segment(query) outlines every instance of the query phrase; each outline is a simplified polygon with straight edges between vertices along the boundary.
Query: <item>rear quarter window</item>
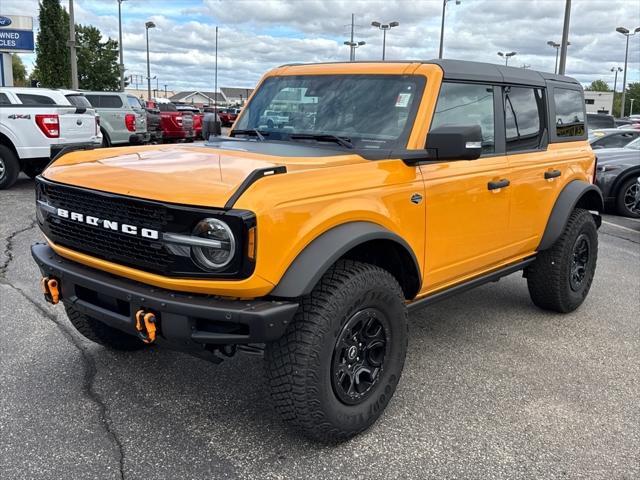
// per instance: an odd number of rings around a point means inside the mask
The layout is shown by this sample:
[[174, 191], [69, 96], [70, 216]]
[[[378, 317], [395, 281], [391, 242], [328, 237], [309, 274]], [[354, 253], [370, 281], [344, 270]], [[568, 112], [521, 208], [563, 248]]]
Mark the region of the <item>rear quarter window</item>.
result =
[[119, 96], [111, 95], [99, 95], [100, 99], [99, 98], [100, 108], [122, 108], [123, 104], [122, 100]]
[[28, 105], [56, 105], [55, 101], [51, 98], [43, 95], [31, 94], [22, 94], [18, 93], [17, 96], [23, 104]]
[[10, 105], [11, 103], [9, 99], [6, 94], [2, 93], [0, 93], [0, 105]]
[[70, 95], [66, 95], [66, 97], [72, 105], [77, 106], [75, 107], [90, 108], [93, 106], [91, 104], [85, 96], [80, 94], [74, 94]]
[[127, 99], [130, 106], [135, 109], [139, 109], [143, 108], [143, 107], [138, 98], [133, 96], [127, 96]]
[[585, 133], [585, 122], [583, 97], [580, 91], [561, 88], [554, 88], [553, 97], [555, 112], [556, 136], [560, 138], [579, 137], [583, 137]]

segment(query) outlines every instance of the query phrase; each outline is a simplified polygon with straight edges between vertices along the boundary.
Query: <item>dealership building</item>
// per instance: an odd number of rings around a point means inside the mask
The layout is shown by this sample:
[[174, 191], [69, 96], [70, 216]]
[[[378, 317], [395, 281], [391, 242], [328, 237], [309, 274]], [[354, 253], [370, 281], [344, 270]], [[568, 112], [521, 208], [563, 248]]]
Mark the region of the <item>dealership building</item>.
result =
[[613, 104], [614, 92], [594, 91], [585, 90], [584, 95], [587, 113], [595, 113], [612, 114], [613, 108]]

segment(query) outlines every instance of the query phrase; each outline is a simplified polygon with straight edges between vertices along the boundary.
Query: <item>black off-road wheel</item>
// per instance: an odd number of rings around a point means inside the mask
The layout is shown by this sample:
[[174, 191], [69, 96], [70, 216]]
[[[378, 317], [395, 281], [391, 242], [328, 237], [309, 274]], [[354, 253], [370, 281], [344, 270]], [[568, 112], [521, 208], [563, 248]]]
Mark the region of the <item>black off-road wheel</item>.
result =
[[0, 190], [10, 188], [17, 180], [20, 170], [20, 165], [15, 154], [11, 149], [4, 145], [0, 145]]
[[633, 218], [640, 218], [640, 179], [639, 181], [636, 175], [632, 178], [626, 180], [620, 188], [616, 200], [616, 207], [619, 214], [625, 216]]
[[311, 294], [301, 299], [301, 305], [293, 321], [282, 338], [267, 345], [265, 352], [266, 373], [274, 406], [283, 419], [308, 438], [327, 443], [343, 441], [369, 428], [381, 415], [394, 393], [402, 372], [407, 348], [407, 312], [402, 291], [397, 281], [390, 273], [373, 265], [351, 261], [340, 261], [326, 273]]
[[112, 350], [125, 351], [133, 351], [150, 347], [137, 337], [124, 333], [78, 311], [71, 306], [65, 305], [67, 315], [70, 321], [77, 330], [85, 337], [93, 342], [104, 346]]
[[570, 216], [563, 233], [550, 249], [540, 252], [535, 262], [528, 267], [525, 272], [529, 293], [534, 304], [543, 309], [564, 313], [571, 312], [581, 305], [589, 292], [595, 273], [598, 249], [598, 238], [596, 224], [590, 212], [583, 209], [575, 209]]

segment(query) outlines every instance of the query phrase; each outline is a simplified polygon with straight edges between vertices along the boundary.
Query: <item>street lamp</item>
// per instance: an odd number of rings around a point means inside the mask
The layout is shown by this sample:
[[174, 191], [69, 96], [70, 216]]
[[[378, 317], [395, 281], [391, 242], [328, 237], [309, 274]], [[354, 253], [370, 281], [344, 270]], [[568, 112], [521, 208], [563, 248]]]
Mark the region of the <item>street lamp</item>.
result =
[[505, 59], [505, 67], [506, 65], [507, 67], [509, 58], [516, 55], [518, 53], [514, 51], [511, 52], [504, 53], [502, 52], [497, 52], [497, 54]]
[[386, 36], [386, 32], [392, 28], [395, 27], [399, 26], [399, 22], [395, 21], [387, 24], [383, 24], [379, 22], [375, 21], [374, 21], [370, 23], [374, 27], [378, 28], [383, 31], [383, 42], [382, 59], [384, 62], [385, 58]]
[[344, 41], [344, 45], [346, 45], [350, 47], [351, 51], [351, 57], [350, 61], [355, 61], [355, 49], [366, 44], [366, 42], [364, 41], [357, 41], [359, 42], [351, 41]]
[[[547, 44], [548, 45], [556, 49], [556, 53], [555, 68], [554, 73], [558, 74], [558, 64], [559, 52], [561, 45], [560, 43], [557, 43], [553, 41], [548, 41]], [[567, 45], [571, 45], [571, 43], [567, 41]]]
[[615, 94], [617, 87], [617, 78], [618, 72], [622, 72], [624, 70], [620, 67], [618, 66], [616, 67], [612, 67], [610, 71], [613, 72], [615, 72], [614, 77], [614, 90], [613, 88], [614, 94]]
[[120, 83], [120, 87], [121, 91], [124, 91], [125, 87], [124, 67], [123, 58], [122, 29], [121, 6], [122, 2], [127, 0], [118, 0], [118, 11], [119, 33], [119, 57]]
[[[446, 6], [448, 2], [453, 1], [451, 0], [443, 0], [443, 7], [442, 11], [441, 28], [440, 40], [439, 53], [439, 58], [442, 59], [443, 57], [443, 44], [444, 28], [445, 16]], [[461, 4], [461, 0], [455, 0], [455, 5], [459, 5]]]
[[616, 31], [626, 36], [625, 62], [624, 68], [623, 81], [622, 103], [621, 112], [621, 118], [624, 117], [625, 110], [626, 88], [626, 80], [628, 57], [629, 37], [634, 35], [640, 31], [640, 27], [638, 27], [631, 33], [627, 28], [621, 27], [617, 27]]
[[151, 99], [151, 80], [150, 71], [149, 48], [149, 29], [157, 27], [155, 23], [151, 21], [145, 22], [146, 32], [146, 43], [147, 65], [147, 72], [148, 94], [148, 101], [152, 100]]

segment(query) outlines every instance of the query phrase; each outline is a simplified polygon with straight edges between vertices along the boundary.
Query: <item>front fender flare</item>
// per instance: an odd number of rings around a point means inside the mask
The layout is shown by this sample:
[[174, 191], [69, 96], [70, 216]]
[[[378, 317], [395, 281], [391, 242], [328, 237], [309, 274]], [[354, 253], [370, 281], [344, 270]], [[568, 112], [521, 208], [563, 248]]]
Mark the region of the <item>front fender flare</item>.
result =
[[399, 236], [379, 225], [369, 222], [352, 222], [337, 226], [323, 233], [306, 246], [290, 265], [270, 295], [277, 297], [294, 298], [309, 294], [327, 270], [339, 259], [355, 247], [371, 240], [388, 240], [396, 242], [408, 252], [413, 261], [418, 277], [421, 271], [415, 254], [407, 242]]
[[[563, 189], [556, 200], [537, 251], [542, 251], [550, 248], [561, 235], [572, 212], [576, 207], [585, 208], [591, 211], [603, 212], [604, 206], [603, 197], [599, 187], [581, 180], [574, 180], [567, 184]], [[597, 226], [601, 225], [598, 221]]]

